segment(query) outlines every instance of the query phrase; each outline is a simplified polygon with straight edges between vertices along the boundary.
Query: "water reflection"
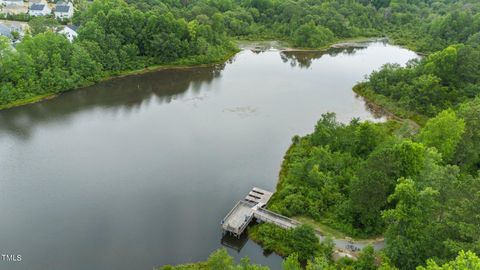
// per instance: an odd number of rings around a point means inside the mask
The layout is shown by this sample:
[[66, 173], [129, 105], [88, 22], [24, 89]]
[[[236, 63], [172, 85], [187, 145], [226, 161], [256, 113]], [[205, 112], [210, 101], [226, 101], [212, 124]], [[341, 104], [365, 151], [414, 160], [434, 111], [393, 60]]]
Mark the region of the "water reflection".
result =
[[[32, 129], [46, 121], [54, 121], [59, 122], [68, 121], [69, 117], [77, 112], [99, 108], [116, 113], [130, 113], [154, 102], [158, 104], [169, 103], [174, 99], [182, 97], [188, 89], [195, 93], [201, 92], [202, 86], [210, 84], [215, 78], [219, 78], [226, 65], [235, 62], [235, 56], [225, 63], [206, 67], [170, 69], [138, 75], [118, 78], [89, 87], [65, 93], [59, 98], [1, 111], [0, 116], [0, 135], [4, 132], [10, 132], [21, 138], [27, 139], [30, 135]], [[288, 63], [293, 67], [298, 67], [302, 69], [309, 68], [314, 61], [319, 60], [323, 55], [335, 56], [339, 54], [354, 55], [357, 51], [367, 48], [366, 43], [361, 46], [356, 46], [340, 48], [331, 48], [325, 51], [280, 51], [280, 57], [284, 63]], [[257, 55], [279, 47], [278, 43], [262, 43], [254, 46], [249, 50]], [[382, 116], [379, 110], [372, 110], [370, 105], [368, 108], [377, 116]], [[386, 46], [386, 41], [378, 42]]]
[[378, 105], [367, 100], [361, 96], [357, 94], [355, 94], [355, 97], [364, 101], [365, 103], [365, 109], [371, 113], [375, 118], [385, 117], [388, 119], [395, 119], [395, 116], [384, 108]]
[[365, 46], [360, 46], [356, 47], [336, 48], [331, 48], [327, 50], [317, 51], [283, 51], [279, 54], [281, 58], [284, 63], [289, 63], [293, 67], [306, 68], [310, 68], [311, 64], [316, 60], [320, 59], [323, 55], [328, 55], [333, 57], [339, 54], [353, 55], [359, 51], [368, 48]]
[[153, 101], [158, 104], [169, 103], [174, 99], [182, 97], [188, 89], [197, 94], [204, 85], [210, 84], [215, 78], [219, 78], [226, 64], [206, 67], [171, 69], [132, 76], [123, 77], [103, 82], [93, 86], [65, 93], [60, 97], [37, 103], [2, 111], [0, 113], [0, 132], [10, 132], [24, 139], [28, 138], [33, 128], [45, 122], [57, 122], [68, 121], [70, 116], [80, 111], [96, 109], [107, 110], [116, 113], [130, 113], [141, 108]]
[[240, 252], [244, 246], [245, 246], [249, 239], [247, 235], [248, 234], [243, 234], [238, 238], [229, 234], [223, 234], [221, 240], [221, 244], [226, 247], [234, 250], [238, 252]]

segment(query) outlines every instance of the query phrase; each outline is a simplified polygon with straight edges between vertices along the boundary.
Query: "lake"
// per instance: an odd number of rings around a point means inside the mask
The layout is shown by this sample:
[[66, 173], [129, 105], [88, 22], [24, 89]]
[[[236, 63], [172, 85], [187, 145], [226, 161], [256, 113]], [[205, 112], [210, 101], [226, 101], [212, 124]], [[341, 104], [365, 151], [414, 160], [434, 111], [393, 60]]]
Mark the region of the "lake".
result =
[[61, 270], [130, 269], [151, 269], [156, 266], [205, 260], [213, 250], [229, 245], [228, 252], [237, 258], [249, 256], [253, 262], [279, 269], [282, 259], [274, 254], [263, 254], [262, 248], [247, 239], [234, 242], [223, 240], [219, 222], [235, 204], [254, 186], [274, 191], [282, 159], [294, 135], [303, 135], [312, 131], [316, 122], [324, 112], [336, 112], [340, 121], [347, 122], [356, 117], [365, 120], [383, 121], [370, 111], [363, 100], [355, 96], [351, 88], [366, 75], [388, 62], [403, 64], [418, 56], [411, 51], [382, 42], [372, 42], [365, 48], [331, 50], [327, 52], [283, 52], [275, 49], [243, 50], [225, 64], [217, 66], [166, 70], [115, 79], [88, 88], [72, 91], [53, 99], [0, 112], [0, 254], [21, 254], [22, 262], [0, 262], [0, 269]]

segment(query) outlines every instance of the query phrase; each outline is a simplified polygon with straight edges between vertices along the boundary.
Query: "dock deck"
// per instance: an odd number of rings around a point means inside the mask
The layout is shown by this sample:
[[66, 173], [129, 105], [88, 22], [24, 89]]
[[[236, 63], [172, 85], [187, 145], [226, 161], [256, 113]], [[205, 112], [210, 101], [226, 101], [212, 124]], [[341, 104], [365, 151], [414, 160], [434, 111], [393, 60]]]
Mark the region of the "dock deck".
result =
[[222, 228], [224, 232], [228, 232], [237, 237], [239, 237], [254, 218], [259, 221], [272, 223], [286, 229], [293, 228], [299, 225], [300, 223], [296, 221], [265, 209], [265, 207], [273, 194], [274, 193], [255, 187], [252, 188], [252, 189], [243, 200], [239, 201], [234, 207], [226, 216], [222, 221]]
[[253, 217], [253, 212], [254, 212], [253, 208], [255, 204], [245, 201], [239, 201], [234, 207], [227, 215], [222, 222], [222, 229], [231, 233], [236, 236], [240, 236], [251, 221]]

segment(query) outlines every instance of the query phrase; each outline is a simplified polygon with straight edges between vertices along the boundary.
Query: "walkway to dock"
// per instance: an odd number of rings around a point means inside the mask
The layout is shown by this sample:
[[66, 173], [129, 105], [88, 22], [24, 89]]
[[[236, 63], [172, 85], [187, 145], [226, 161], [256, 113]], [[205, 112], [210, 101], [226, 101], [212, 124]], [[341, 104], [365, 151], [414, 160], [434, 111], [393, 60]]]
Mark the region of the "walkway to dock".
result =
[[[270, 211], [264, 208], [267, 204], [273, 193], [256, 187], [254, 187], [243, 200], [240, 200], [221, 222], [223, 231], [231, 234], [239, 238], [240, 236], [254, 218], [258, 221], [271, 223], [276, 225], [285, 229], [292, 229], [302, 224], [300, 222]], [[344, 250], [357, 251], [369, 244], [373, 245], [375, 250], [381, 250], [384, 246], [384, 241], [355, 241], [343, 239], [333, 239], [334, 242], [337, 249]], [[321, 241], [325, 238], [319, 230], [315, 229], [315, 233]]]

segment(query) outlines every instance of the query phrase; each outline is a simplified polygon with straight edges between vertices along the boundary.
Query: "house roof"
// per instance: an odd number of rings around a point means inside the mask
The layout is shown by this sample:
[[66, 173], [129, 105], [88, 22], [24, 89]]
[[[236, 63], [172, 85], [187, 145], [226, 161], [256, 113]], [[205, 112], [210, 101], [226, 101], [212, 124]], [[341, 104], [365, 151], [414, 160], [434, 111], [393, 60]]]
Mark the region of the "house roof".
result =
[[80, 26], [72, 25], [69, 25], [65, 26], [76, 32], [79, 27]]
[[70, 8], [70, 6], [64, 3], [60, 4], [57, 4], [56, 9], [55, 7], [55, 12], [60, 12], [65, 13], [69, 12]]
[[73, 25], [66, 25], [62, 27], [57, 30], [59, 32], [65, 32], [66, 30], [70, 30], [76, 33], [78, 28], [79, 28], [79, 26]]
[[40, 4], [37, 3], [33, 4], [30, 8], [31, 10], [36, 11], [40, 11], [44, 10], [44, 9], [46, 5], [44, 4]]
[[65, 13], [69, 11], [70, 10], [70, 6], [64, 5], [60, 5], [62, 6], [57, 5], [56, 9], [55, 7], [55, 12], [65, 12]]

